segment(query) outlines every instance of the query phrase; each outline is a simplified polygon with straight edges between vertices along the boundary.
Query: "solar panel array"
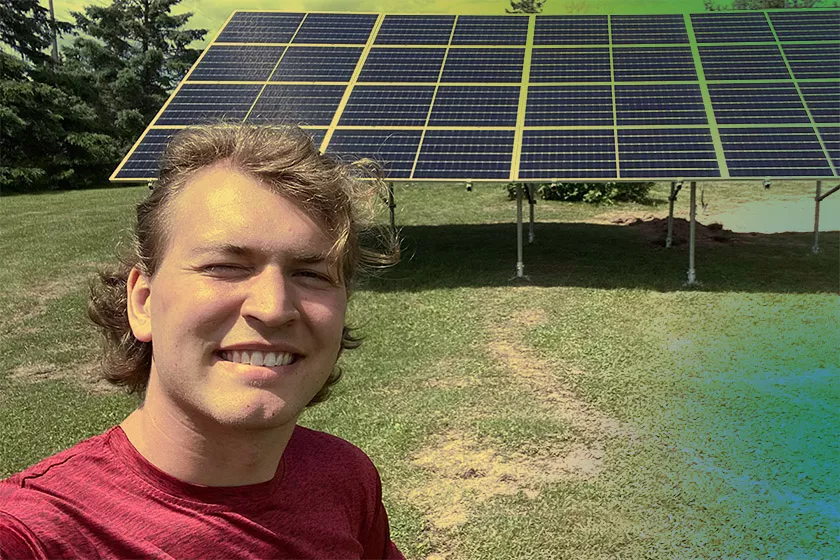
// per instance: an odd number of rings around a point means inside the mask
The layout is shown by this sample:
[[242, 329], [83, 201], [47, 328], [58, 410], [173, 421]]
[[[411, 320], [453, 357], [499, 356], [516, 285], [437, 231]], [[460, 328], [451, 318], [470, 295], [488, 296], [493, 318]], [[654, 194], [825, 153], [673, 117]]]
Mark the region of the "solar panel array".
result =
[[296, 123], [309, 130], [322, 151], [381, 160], [390, 178], [405, 180], [683, 180], [743, 178], [832, 178], [840, 171], [840, 10], [775, 10], [650, 16], [509, 15], [505, 16], [401, 15], [361, 13], [235, 12], [116, 171], [111, 180], [152, 180], [157, 175], [158, 159], [169, 138], [182, 127], [221, 120], [254, 123]]

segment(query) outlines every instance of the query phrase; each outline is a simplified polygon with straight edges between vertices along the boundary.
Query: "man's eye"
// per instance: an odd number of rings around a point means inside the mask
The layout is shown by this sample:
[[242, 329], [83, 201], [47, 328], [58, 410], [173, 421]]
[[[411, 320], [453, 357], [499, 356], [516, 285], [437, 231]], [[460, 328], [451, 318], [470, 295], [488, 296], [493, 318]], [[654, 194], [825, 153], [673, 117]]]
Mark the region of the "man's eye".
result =
[[333, 280], [331, 276], [325, 273], [315, 270], [310, 270], [300, 270], [297, 274], [302, 277], [309, 279], [309, 278], [325, 282], [332, 284]]
[[241, 272], [246, 270], [244, 266], [232, 264], [209, 264], [211, 265], [206, 265], [200, 268], [202, 271], [210, 274], [233, 274]]

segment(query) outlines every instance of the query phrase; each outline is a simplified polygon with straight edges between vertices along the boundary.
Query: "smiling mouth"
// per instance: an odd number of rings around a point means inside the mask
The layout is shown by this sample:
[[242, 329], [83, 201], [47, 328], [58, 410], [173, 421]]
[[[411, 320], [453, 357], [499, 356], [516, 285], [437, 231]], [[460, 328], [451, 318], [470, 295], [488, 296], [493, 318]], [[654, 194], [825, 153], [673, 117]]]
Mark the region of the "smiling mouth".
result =
[[234, 363], [256, 366], [272, 367], [289, 365], [297, 361], [301, 357], [296, 354], [284, 352], [241, 351], [223, 351], [219, 353], [222, 360]]

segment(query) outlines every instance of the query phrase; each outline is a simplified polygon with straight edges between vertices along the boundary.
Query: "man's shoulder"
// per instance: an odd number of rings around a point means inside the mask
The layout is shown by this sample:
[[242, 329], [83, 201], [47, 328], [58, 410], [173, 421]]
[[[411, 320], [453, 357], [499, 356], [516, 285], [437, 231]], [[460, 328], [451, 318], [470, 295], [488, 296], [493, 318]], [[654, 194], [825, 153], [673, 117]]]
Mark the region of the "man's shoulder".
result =
[[371, 460], [365, 452], [355, 445], [337, 436], [297, 425], [284, 455], [287, 466], [310, 472], [320, 472], [326, 477], [343, 479], [348, 478], [367, 479], [378, 484], [379, 475]]

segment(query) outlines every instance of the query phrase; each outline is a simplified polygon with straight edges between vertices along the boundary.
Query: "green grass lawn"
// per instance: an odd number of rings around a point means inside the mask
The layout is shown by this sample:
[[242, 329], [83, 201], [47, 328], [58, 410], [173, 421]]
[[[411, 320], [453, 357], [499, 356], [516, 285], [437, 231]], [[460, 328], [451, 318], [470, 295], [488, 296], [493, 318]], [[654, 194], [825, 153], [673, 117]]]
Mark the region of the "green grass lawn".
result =
[[[306, 412], [302, 423], [346, 438], [367, 451], [381, 471], [394, 539], [409, 558], [831, 558], [840, 556], [837, 458], [840, 454], [840, 374], [836, 341], [840, 339], [840, 235], [823, 233], [820, 255], [811, 254], [812, 234], [734, 235], [725, 242], [701, 242], [697, 250], [698, 287], [683, 287], [689, 257], [685, 245], [664, 250], [640, 227], [616, 225], [602, 215], [642, 214], [667, 215], [668, 183], [655, 186], [652, 205], [624, 204], [608, 207], [538, 202], [537, 241], [524, 252], [529, 282], [510, 282], [516, 260], [514, 206], [500, 186], [476, 184], [471, 193], [459, 185], [396, 185], [397, 218], [404, 240], [404, 261], [381, 278], [364, 283], [351, 300], [351, 319], [367, 336], [362, 347], [344, 356], [346, 374], [330, 401]], [[86, 281], [100, 265], [111, 262], [145, 188], [118, 188], [1, 198], [0, 247], [0, 478], [120, 422], [134, 407], [133, 400], [88, 381], [96, 368], [97, 340], [85, 317]], [[719, 209], [782, 195], [814, 196], [811, 184], [778, 183], [768, 192], [755, 183], [714, 183], [705, 192]], [[678, 201], [677, 216], [687, 216], [687, 188]]]

